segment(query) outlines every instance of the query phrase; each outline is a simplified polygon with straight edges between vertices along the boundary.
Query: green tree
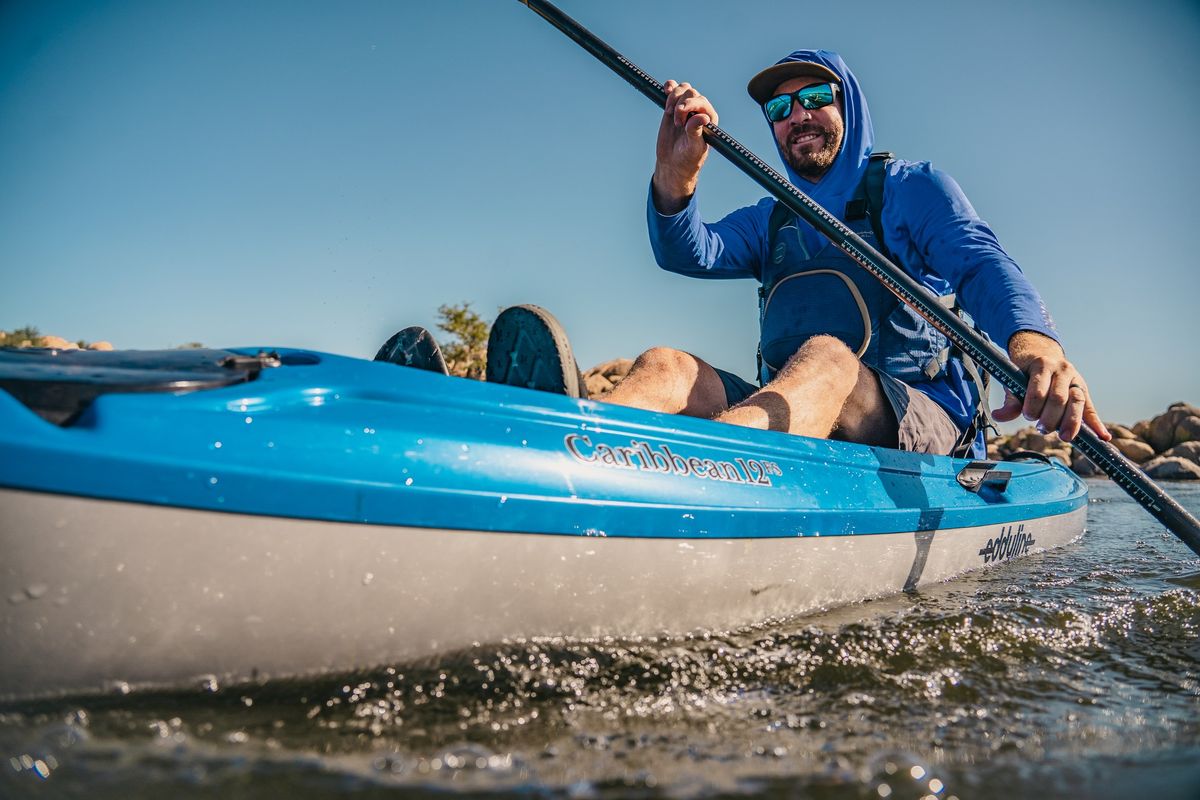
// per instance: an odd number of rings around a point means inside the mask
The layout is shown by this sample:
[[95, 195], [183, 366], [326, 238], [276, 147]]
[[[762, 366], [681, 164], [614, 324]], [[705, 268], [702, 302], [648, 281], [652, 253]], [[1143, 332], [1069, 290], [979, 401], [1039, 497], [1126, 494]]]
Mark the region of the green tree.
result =
[[438, 308], [439, 322], [437, 327], [454, 337], [442, 346], [442, 351], [451, 375], [483, 380], [486, 369], [486, 350], [490, 324], [471, 308], [468, 302], [454, 305], [443, 305]]
[[31, 325], [27, 325], [9, 332], [0, 331], [0, 346], [8, 346], [15, 347], [26, 346], [39, 347], [44, 346], [44, 339], [37, 327]]

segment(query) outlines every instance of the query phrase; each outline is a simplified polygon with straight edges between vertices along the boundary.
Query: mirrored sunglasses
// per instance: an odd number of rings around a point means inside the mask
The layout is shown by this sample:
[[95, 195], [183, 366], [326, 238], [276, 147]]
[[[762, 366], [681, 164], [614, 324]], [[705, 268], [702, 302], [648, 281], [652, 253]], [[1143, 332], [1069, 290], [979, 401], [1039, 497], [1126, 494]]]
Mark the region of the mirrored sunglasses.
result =
[[794, 102], [798, 102], [802, 107], [808, 110], [813, 110], [827, 106], [834, 102], [837, 86], [831, 83], [825, 83], [808, 86], [794, 92], [774, 96], [763, 104], [763, 109], [766, 116], [772, 123], [783, 121], [791, 115]]

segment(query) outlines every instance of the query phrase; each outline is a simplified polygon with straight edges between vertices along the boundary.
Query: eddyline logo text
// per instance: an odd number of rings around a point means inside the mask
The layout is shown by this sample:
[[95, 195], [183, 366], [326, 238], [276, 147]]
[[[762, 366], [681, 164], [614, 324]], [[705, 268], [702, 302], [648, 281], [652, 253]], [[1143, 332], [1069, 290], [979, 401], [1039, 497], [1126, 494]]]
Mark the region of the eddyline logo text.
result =
[[989, 539], [985, 547], [979, 550], [979, 555], [983, 557], [985, 563], [1004, 560], [1027, 554], [1036, 543], [1031, 533], [1024, 532], [1025, 524], [1020, 524], [1014, 533], [1012, 525], [1002, 526], [1000, 535], [993, 539]]

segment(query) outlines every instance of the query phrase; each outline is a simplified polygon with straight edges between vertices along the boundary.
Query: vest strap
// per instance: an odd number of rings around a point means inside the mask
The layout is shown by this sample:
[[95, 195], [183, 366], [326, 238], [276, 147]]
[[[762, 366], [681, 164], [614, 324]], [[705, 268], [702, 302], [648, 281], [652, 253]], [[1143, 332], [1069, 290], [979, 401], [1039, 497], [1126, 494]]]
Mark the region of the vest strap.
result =
[[[890, 260], [895, 261], [884, 240], [882, 218], [884, 203], [884, 188], [888, 164], [896, 157], [892, 151], [880, 151], [870, 155], [866, 172], [852, 199], [846, 205], [844, 219], [849, 222], [869, 218], [878, 249]], [[975, 362], [955, 348], [946, 347], [925, 365], [924, 373], [931, 380], [943, 373], [950, 358], [960, 361], [966, 374], [974, 385], [979, 398], [974, 417], [956, 448], [956, 454], [969, 451], [971, 444], [980, 431], [987, 433], [996, 431], [988, 406], [988, 394], [989, 376], [980, 370]], [[796, 217], [777, 200], [772, 209], [768, 223], [768, 257], [774, 257], [779, 232]], [[954, 294], [941, 297], [941, 303], [960, 316], [964, 314]], [[759, 286], [760, 303], [766, 298], [765, 286]], [[761, 377], [762, 359], [760, 345], [759, 356], [759, 368]]]

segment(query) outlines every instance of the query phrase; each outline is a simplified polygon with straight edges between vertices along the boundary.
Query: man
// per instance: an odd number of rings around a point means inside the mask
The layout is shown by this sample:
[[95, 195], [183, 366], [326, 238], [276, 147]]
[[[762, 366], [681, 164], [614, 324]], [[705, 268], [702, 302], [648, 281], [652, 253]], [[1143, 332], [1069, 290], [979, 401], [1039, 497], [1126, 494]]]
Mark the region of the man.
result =
[[[947, 356], [946, 339], [803, 221], [781, 219], [770, 197], [708, 225], [700, 220], [694, 196], [708, 149], [701, 129], [718, 118], [713, 105], [689, 84], [669, 81], [648, 205], [649, 236], [659, 266], [683, 275], [707, 278], [753, 278], [762, 282], [759, 386], [683, 351], [659, 346], [640, 355], [627, 376], [606, 399], [610, 402], [664, 412], [711, 418], [733, 424], [935, 454], [982, 454], [983, 436], [973, 417], [979, 399], [961, 359]], [[870, 215], [851, 220], [848, 211], [863, 199], [873, 140], [871, 117], [855, 77], [835, 52], [798, 50], [755, 76], [747, 88], [762, 108], [792, 182], [881, 250], [886, 248], [909, 274], [940, 296], [954, 292], [992, 340], [1005, 344], [1011, 358], [1029, 377], [1023, 405], [1009, 395], [994, 417], [1005, 422], [1021, 414], [1070, 442], [1084, 421], [1104, 439], [1111, 438], [1093, 408], [1084, 379], [1065, 357], [1043, 302], [950, 177], [925, 162], [889, 161], [882, 179], [881, 243]], [[525, 305], [504, 311], [493, 325], [488, 350], [488, 380], [577, 395], [581, 383], [562, 328], [545, 310]]]
[[[654, 348], [640, 355], [626, 379], [606, 399], [610, 402], [753, 427], [937, 454], [980, 452], [983, 438], [972, 426], [977, 397], [959, 358], [944, 358], [946, 339], [805, 223], [792, 217], [776, 234], [770, 230], [774, 201], [769, 197], [709, 225], [700, 221], [695, 200], [697, 181], [708, 152], [702, 126], [718, 119], [714, 106], [690, 84], [668, 81], [648, 208], [649, 237], [659, 266], [679, 274], [707, 278], [755, 278], [762, 282], [759, 388], [680, 349]], [[1110, 438], [1091, 403], [1085, 381], [1064, 354], [1041, 299], [951, 179], [926, 163], [892, 160], [884, 173], [883, 244], [908, 273], [941, 296], [954, 291], [975, 320], [1030, 378], [1023, 406], [1010, 395], [993, 416], [1005, 422], [1021, 415], [1070, 442], [1084, 421], [1104, 439]], [[874, 138], [869, 112], [856, 78], [836, 53], [800, 49], [753, 77], [748, 93], [763, 109], [792, 182], [845, 222], [848, 205], [861, 194]], [[869, 241], [874, 239], [869, 218], [851, 225]]]

